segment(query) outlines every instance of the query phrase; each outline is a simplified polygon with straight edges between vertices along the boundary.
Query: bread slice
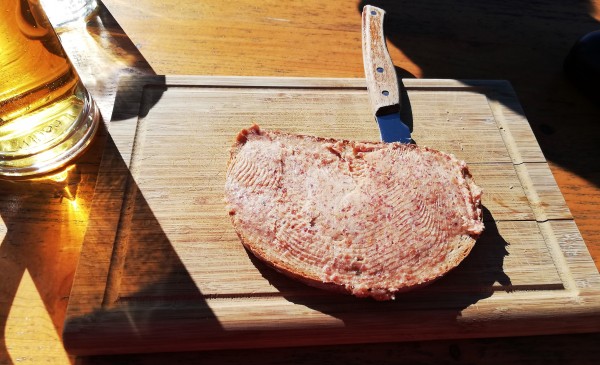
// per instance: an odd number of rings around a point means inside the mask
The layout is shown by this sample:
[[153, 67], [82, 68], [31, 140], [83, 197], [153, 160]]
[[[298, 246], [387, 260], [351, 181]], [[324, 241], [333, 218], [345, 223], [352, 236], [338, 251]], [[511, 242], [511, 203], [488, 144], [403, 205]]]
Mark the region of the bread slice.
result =
[[482, 191], [474, 182], [465, 163], [448, 154], [431, 149], [398, 143], [364, 142], [330, 139], [262, 130], [255, 125], [240, 132], [232, 149], [226, 177], [225, 198], [233, 225], [243, 245], [257, 257], [282, 273], [316, 287], [347, 292], [359, 297], [370, 297], [380, 300], [393, 299], [395, 294], [428, 284], [457, 266], [468, 254], [484, 228], [480, 203]]

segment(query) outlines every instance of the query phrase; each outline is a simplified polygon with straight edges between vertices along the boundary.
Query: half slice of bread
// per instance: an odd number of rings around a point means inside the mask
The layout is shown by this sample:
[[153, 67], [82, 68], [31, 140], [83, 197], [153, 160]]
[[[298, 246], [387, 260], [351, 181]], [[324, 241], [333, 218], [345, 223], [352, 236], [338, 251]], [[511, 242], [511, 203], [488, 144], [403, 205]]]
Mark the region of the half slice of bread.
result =
[[397, 143], [359, 142], [290, 134], [274, 131], [264, 131], [255, 125], [240, 132], [232, 149], [226, 178], [225, 195], [233, 225], [244, 246], [256, 256], [280, 272], [313, 286], [347, 292], [359, 297], [372, 297], [378, 300], [393, 299], [395, 293], [426, 285], [456, 267], [468, 254], [484, 228], [480, 203], [482, 191], [474, 182], [465, 163], [448, 154], [427, 148]]

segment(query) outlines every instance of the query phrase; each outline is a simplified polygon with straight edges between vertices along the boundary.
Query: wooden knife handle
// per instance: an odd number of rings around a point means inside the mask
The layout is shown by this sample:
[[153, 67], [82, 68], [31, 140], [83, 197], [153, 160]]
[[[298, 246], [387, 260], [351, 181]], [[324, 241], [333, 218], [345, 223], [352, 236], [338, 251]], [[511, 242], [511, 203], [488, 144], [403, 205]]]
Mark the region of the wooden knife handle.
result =
[[362, 37], [363, 61], [370, 103], [374, 114], [377, 115], [386, 114], [400, 111], [399, 86], [395, 69], [388, 51], [383, 30], [384, 10], [367, 4], [363, 9], [362, 16]]

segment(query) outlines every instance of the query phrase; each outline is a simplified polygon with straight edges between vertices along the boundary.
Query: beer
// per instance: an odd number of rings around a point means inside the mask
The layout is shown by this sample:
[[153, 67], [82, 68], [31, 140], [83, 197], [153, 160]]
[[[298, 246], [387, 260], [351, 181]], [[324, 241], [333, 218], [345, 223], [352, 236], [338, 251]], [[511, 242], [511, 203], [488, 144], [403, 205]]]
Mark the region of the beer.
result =
[[81, 153], [90, 142], [97, 128], [99, 121], [98, 109], [85, 88], [63, 49], [38, 0], [1, 0], [0, 5], [0, 177], [20, 177], [40, 174], [59, 168]]

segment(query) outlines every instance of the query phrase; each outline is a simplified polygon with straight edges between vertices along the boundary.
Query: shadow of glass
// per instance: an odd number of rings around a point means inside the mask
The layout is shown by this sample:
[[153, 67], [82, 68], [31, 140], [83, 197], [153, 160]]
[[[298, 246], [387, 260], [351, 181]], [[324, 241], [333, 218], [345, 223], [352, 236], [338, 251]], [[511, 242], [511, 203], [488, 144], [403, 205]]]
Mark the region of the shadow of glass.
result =
[[[387, 39], [420, 69], [422, 78], [445, 78], [466, 80], [487, 79], [506, 79], [512, 84], [520, 100], [530, 124], [547, 159], [574, 172], [600, 187], [600, 160], [594, 157], [600, 155], [600, 146], [597, 142], [600, 137], [600, 108], [571, 84], [563, 72], [563, 62], [572, 46], [580, 36], [598, 28], [600, 23], [591, 15], [594, 10], [590, 1], [581, 1], [573, 3], [556, 0], [528, 4], [514, 0], [498, 2], [481, 2], [470, 0], [454, 1], [451, 6], [441, 5], [438, 0], [414, 1], [373, 0], [359, 2], [357, 10], [361, 13], [364, 5], [368, 4], [380, 7], [386, 11], [384, 28]], [[407, 70], [397, 70], [400, 77], [412, 77]]]
[[60, 33], [61, 42], [85, 85], [97, 102], [104, 117], [107, 122], [111, 121], [113, 108], [121, 102], [122, 98], [127, 98], [127, 94], [115, 99], [120, 78], [130, 76], [142, 77], [156, 74], [140, 51], [103, 4], [100, 4], [98, 13], [90, 19], [85, 27], [77, 27], [69, 29]]
[[[165, 91], [161, 86], [165, 84], [165, 75], [157, 75], [136, 46], [119, 25], [112, 15], [105, 6], [101, 6], [98, 16], [88, 24], [88, 28], [91, 33], [101, 35], [103, 39], [108, 39], [111, 43], [110, 51], [115, 53], [113, 58], [118, 60], [121, 65], [117, 72], [108, 82], [113, 82], [115, 95], [117, 92], [117, 86], [120, 84], [119, 79], [128, 77], [135, 79], [144, 80], [144, 76], [152, 79], [152, 86], [159, 86], [151, 93], [147, 93], [152, 97], [144, 99], [143, 108], [134, 110], [130, 109], [131, 100], [139, 101], [144, 94], [142, 88], [132, 87], [122, 87], [118, 90], [119, 96], [114, 98], [113, 110], [118, 112], [111, 114], [111, 122], [119, 121], [135, 116], [145, 117], [151, 108], [160, 100], [162, 93], [156, 91]], [[102, 89], [106, 90], [107, 86], [103, 85]], [[113, 65], [114, 61], [108, 64]]]
[[[99, 34], [107, 34], [101, 38], [110, 39], [111, 45], [110, 50], [115, 53], [114, 57], [119, 60], [119, 63], [125, 63], [125, 67], [120, 69], [116, 78], [113, 78], [114, 85], [118, 85], [119, 78], [130, 76], [131, 77], [140, 77], [154, 75], [155, 85], [164, 85], [165, 81], [165, 77], [161, 75], [157, 77], [155, 72], [141, 53], [137, 47], [118, 24], [112, 15], [104, 5], [101, 5], [98, 16], [91, 21], [88, 25], [89, 32], [95, 32]], [[123, 111], [127, 100], [139, 100], [143, 89], [135, 89], [131, 88], [119, 90], [119, 97], [114, 100], [113, 110]], [[143, 117], [147, 115], [148, 111], [160, 100], [161, 93], [152, 92], [152, 100], [145, 100], [146, 109], [139, 112], [139, 116]], [[116, 113], [111, 116], [111, 121], [118, 121], [124, 119], [122, 114]], [[133, 95], [129, 94], [131, 92], [135, 93]]]
[[90, 19], [87, 24], [86, 29], [97, 41], [103, 45], [110, 44], [110, 47], [104, 49], [105, 52], [111, 52], [113, 57], [118, 60], [121, 66], [126, 66], [126, 72], [132, 72], [138, 74], [155, 74], [152, 68], [147, 61], [138, 48], [128, 36], [107, 8], [101, 3], [97, 15]]

